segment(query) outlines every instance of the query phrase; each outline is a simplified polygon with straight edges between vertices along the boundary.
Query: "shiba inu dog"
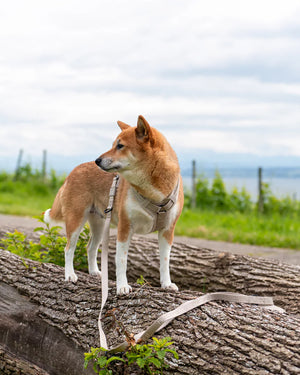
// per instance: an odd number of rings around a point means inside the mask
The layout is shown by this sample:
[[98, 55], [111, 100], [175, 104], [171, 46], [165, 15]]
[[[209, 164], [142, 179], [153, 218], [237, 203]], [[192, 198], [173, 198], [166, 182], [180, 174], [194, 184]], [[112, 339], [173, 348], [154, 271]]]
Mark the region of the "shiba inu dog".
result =
[[89, 269], [89, 273], [93, 275], [100, 275], [97, 263], [97, 255], [105, 219], [105, 212], [108, 202], [110, 189], [113, 179], [117, 173], [120, 177], [120, 183], [116, 195], [112, 215], [112, 222], [117, 225], [116, 268], [117, 294], [128, 294], [132, 288], [128, 285], [126, 273], [127, 267], [127, 257], [131, 238], [134, 233], [145, 234], [158, 230], [158, 236], [160, 256], [160, 280], [162, 288], [168, 288], [177, 290], [177, 286], [171, 282], [169, 267], [170, 252], [173, 241], [175, 224], [181, 213], [183, 205], [183, 188], [177, 156], [164, 136], [157, 130], [149, 125], [143, 116], [138, 116], [137, 127], [132, 127], [118, 120], [118, 125], [122, 131], [114, 142], [112, 148], [93, 162], [84, 163], [78, 166], [71, 172], [58, 192], [51, 209], [46, 210], [44, 217], [46, 222], [64, 222], [66, 227], [67, 243], [65, 250], [65, 281], [77, 282], [77, 278], [73, 266], [73, 259], [77, 241], [84, 224], [88, 221], [90, 226], [91, 236], [87, 249]]

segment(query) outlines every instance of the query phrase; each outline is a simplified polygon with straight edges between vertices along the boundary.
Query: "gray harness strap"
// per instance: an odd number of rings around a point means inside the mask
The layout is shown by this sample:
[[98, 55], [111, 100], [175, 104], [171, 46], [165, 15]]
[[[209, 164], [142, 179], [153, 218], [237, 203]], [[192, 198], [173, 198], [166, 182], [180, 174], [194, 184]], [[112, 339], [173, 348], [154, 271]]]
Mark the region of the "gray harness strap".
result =
[[136, 198], [141, 206], [152, 216], [153, 220], [153, 226], [151, 232], [163, 229], [168, 218], [169, 212], [176, 202], [177, 200], [180, 184], [180, 177], [175, 188], [164, 200], [159, 203], [154, 202], [146, 198], [139, 193], [134, 189], [133, 190], [135, 198]]

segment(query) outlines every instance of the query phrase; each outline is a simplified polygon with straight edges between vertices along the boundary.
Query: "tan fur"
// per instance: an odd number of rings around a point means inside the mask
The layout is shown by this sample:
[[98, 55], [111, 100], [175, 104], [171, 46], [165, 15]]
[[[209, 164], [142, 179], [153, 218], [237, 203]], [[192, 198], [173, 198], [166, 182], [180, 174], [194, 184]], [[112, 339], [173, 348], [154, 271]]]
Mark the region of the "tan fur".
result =
[[[66, 280], [77, 281], [73, 268], [73, 255], [68, 255], [69, 249], [74, 253], [78, 235], [85, 221], [89, 220], [94, 238], [94, 248], [100, 240], [101, 233], [97, 233], [97, 224], [102, 225], [105, 215], [104, 211], [108, 204], [108, 197], [113, 178], [117, 172], [120, 176], [120, 184], [115, 199], [112, 218], [112, 222], [118, 226], [118, 243], [125, 260], [119, 261], [126, 264], [128, 250], [124, 250], [134, 231], [141, 233], [148, 233], [152, 219], [138, 205], [132, 195], [132, 189], [136, 189], [144, 197], [156, 202], [160, 202], [172, 192], [180, 179], [180, 189], [176, 205], [173, 209], [172, 220], [164, 230], [160, 231], [160, 250], [162, 255], [161, 262], [165, 262], [161, 267], [161, 272], [165, 273], [161, 278], [162, 286], [176, 288], [175, 284], [171, 284], [168, 273], [169, 251], [173, 240], [175, 224], [182, 210], [184, 198], [182, 181], [177, 156], [164, 136], [157, 130], [149, 125], [143, 117], [139, 116], [136, 128], [119, 121], [118, 124], [122, 131], [113, 143], [113, 147], [94, 162], [84, 163], [75, 168], [70, 174], [56, 196], [50, 215], [51, 220], [65, 222], [68, 242], [66, 248]], [[127, 293], [130, 289], [126, 281], [122, 281], [117, 293]], [[91, 269], [93, 274], [100, 273], [94, 259]], [[90, 252], [95, 256], [95, 249]], [[119, 255], [117, 245], [117, 261]], [[117, 285], [118, 283], [118, 269], [117, 271]], [[96, 162], [101, 168], [97, 167]], [[120, 279], [124, 279], [123, 275]]]
[[108, 202], [108, 195], [113, 178], [113, 175], [103, 171], [93, 162], [89, 162], [80, 165], [75, 168], [66, 179], [59, 191], [54, 201], [50, 214], [51, 219], [55, 221], [65, 221], [67, 237], [78, 227], [84, 218], [85, 211], [94, 207], [98, 209], [104, 216], [104, 210], [107, 206]]

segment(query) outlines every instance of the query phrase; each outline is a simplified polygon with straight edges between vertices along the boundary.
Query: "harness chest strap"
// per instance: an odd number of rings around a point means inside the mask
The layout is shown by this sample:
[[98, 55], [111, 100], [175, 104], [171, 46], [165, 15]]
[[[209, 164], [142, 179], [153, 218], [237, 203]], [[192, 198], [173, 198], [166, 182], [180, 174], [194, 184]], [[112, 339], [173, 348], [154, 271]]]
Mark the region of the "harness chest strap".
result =
[[163, 229], [166, 220], [169, 212], [174, 205], [176, 203], [180, 186], [180, 177], [177, 182], [176, 186], [172, 192], [162, 201], [158, 203], [146, 198], [134, 189], [133, 190], [135, 198], [136, 198], [141, 206], [152, 216], [153, 220], [153, 226], [151, 232], [157, 231], [158, 230]]
[[[225, 292], [218, 292], [214, 293], [209, 293], [189, 301], [184, 302], [175, 309], [162, 315], [149, 326], [146, 330], [139, 333], [134, 336], [135, 340], [145, 341], [153, 336], [155, 332], [157, 332], [163, 328], [177, 317], [185, 313], [208, 302], [215, 301], [225, 301], [235, 303], [242, 303], [260, 305], [263, 307], [281, 312], [284, 312], [284, 310], [274, 305], [272, 297], [267, 297], [249, 296], [237, 293]], [[111, 217], [111, 213], [116, 192], [119, 182], [119, 176], [116, 176], [113, 181], [112, 187], [110, 191], [109, 204], [106, 211], [107, 213], [104, 228], [101, 257], [101, 286], [102, 298], [101, 307], [98, 320], [98, 325], [100, 337], [100, 346], [112, 353], [117, 352], [121, 352], [127, 349], [129, 345], [127, 341], [108, 349], [106, 337], [102, 327], [101, 321], [102, 311], [107, 299], [108, 293], [108, 254], [109, 232], [109, 228]]]

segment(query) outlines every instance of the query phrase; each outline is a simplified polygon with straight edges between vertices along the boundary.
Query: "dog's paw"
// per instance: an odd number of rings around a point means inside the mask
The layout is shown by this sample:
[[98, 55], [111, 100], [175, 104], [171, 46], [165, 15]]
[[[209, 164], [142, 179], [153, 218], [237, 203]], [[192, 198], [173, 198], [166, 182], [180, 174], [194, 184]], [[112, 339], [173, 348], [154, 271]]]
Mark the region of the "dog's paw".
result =
[[171, 290], [178, 291], [178, 288], [176, 284], [175, 283], [171, 283], [169, 284], [162, 284], [161, 286], [162, 288]]
[[117, 289], [117, 294], [120, 295], [124, 295], [130, 293], [132, 291], [132, 287], [130, 285], [126, 284], [127, 285], [118, 286]]
[[89, 272], [89, 274], [96, 277], [101, 278], [101, 273], [98, 269], [98, 271], [93, 271]]
[[71, 282], [76, 283], [78, 279], [77, 275], [74, 273], [69, 273], [71, 274], [66, 274], [65, 277], [65, 281], [67, 282]]

